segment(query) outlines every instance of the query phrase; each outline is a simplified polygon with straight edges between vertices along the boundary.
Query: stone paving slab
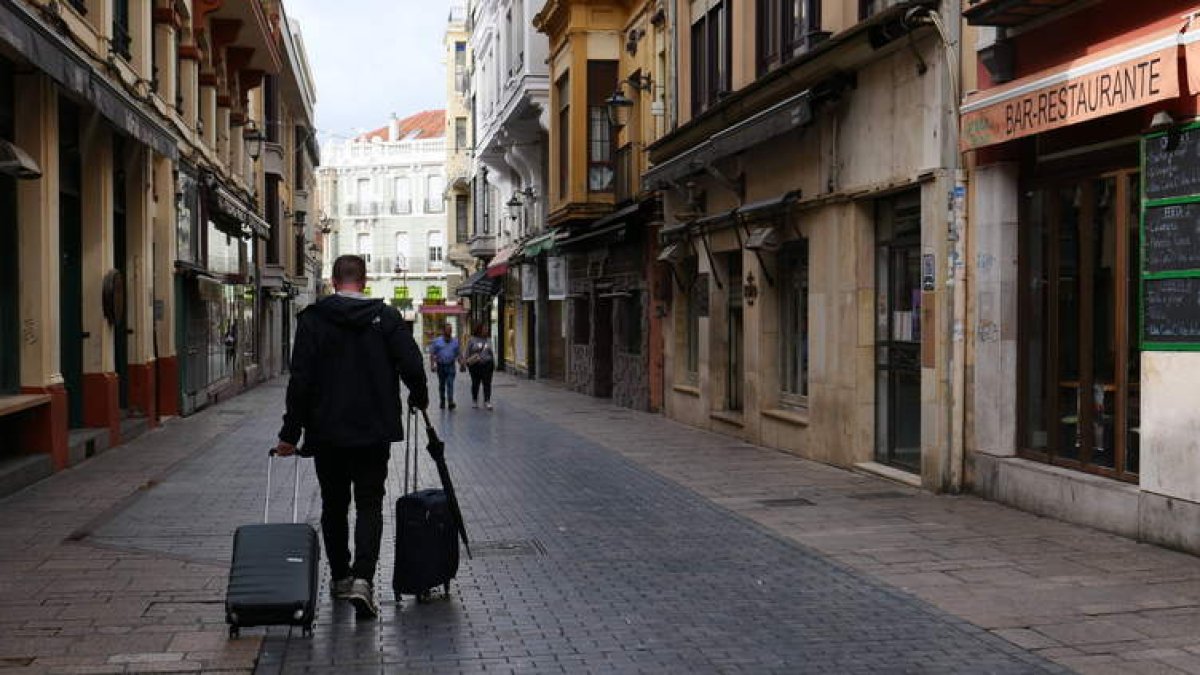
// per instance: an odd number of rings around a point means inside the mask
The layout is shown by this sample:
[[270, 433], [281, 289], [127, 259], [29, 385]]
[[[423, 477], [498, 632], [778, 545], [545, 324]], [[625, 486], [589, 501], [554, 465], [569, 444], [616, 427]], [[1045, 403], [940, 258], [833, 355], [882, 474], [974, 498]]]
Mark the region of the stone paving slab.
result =
[[[475, 544], [476, 559], [465, 561], [449, 600], [422, 605], [386, 601], [380, 621], [356, 623], [348, 607], [332, 605], [324, 588], [316, 636], [305, 640], [284, 629], [246, 630], [240, 640], [227, 640], [221, 611], [233, 528], [261, 517], [264, 452], [277, 430], [284, 383], [266, 385], [194, 417], [177, 421], [0, 502], [0, 553], [0, 673], [115, 672], [657, 672], [1054, 672], [1063, 667], [1087, 673], [1200, 673], [1200, 562], [1195, 558], [1033, 516], [969, 497], [935, 497], [878, 479], [806, 461], [543, 385], [500, 376], [494, 413], [463, 408], [438, 417]], [[301, 519], [315, 523], [320, 510], [310, 461], [302, 464]], [[290, 471], [276, 475], [272, 511], [286, 517], [291, 498]], [[385, 590], [390, 580], [390, 533], [378, 583]], [[389, 497], [399, 493], [398, 463], [393, 463]], [[424, 485], [434, 483], [431, 462], [423, 462]]]

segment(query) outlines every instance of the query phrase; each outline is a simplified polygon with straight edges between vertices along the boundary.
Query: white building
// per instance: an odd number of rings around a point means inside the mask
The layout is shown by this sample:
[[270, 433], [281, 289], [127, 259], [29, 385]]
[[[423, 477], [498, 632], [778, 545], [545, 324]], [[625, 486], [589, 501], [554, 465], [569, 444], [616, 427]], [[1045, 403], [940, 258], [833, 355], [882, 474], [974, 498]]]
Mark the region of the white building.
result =
[[368, 295], [390, 301], [416, 323], [417, 335], [428, 335], [439, 328], [444, 316], [457, 314], [462, 309], [447, 297], [448, 277], [459, 273], [447, 261], [445, 110], [424, 111], [403, 119], [393, 118], [388, 125], [350, 140], [326, 143], [322, 150], [322, 165], [317, 172], [323, 207], [322, 224], [327, 234], [324, 278], [329, 279], [333, 260], [342, 254], [357, 253], [368, 259]]
[[468, 7], [469, 50], [472, 60], [468, 94], [473, 132], [472, 188], [474, 212], [469, 252], [487, 264], [491, 276], [507, 277], [496, 321], [496, 333], [505, 365], [520, 373], [561, 379], [561, 359], [555, 361], [551, 327], [561, 323], [559, 303], [549, 303], [544, 281], [548, 240], [546, 191], [549, 138], [549, 50], [547, 37], [534, 29], [530, 20], [543, 5], [539, 0], [471, 0]]

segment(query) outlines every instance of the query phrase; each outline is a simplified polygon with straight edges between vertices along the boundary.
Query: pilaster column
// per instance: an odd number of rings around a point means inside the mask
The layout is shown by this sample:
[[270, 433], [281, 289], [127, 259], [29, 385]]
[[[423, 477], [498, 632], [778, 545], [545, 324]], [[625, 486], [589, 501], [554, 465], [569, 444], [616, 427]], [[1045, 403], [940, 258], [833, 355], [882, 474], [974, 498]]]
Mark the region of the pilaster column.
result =
[[182, 115], [189, 131], [195, 132], [197, 126], [199, 111], [199, 68], [198, 53], [194, 45], [181, 45], [179, 49], [179, 94], [182, 99]]
[[159, 416], [179, 415], [179, 371], [175, 327], [176, 305], [174, 263], [178, 256], [176, 195], [177, 191], [171, 160], [154, 154], [151, 159], [155, 194], [153, 230], [153, 303], [152, 312], [157, 354], [155, 363], [157, 390], [156, 410]]
[[67, 395], [60, 367], [59, 322], [60, 277], [59, 272], [59, 234], [58, 93], [53, 83], [43, 74], [37, 72], [15, 76], [15, 98], [22, 103], [16, 107], [15, 143], [28, 153], [42, 170], [42, 179], [18, 182], [18, 204], [19, 254], [22, 261], [20, 295], [21, 348], [20, 361], [21, 386], [24, 393], [51, 395], [51, 404], [36, 411], [26, 435], [35, 445], [32, 449], [51, 454], [56, 469], [67, 467]]
[[153, 0], [132, 0], [129, 4], [129, 32], [131, 39], [131, 64], [140, 77], [148, 81], [153, 79], [154, 52], [152, 48], [153, 32], [152, 8]]
[[174, 23], [174, 12], [170, 9], [155, 9], [153, 29], [156, 40], [156, 49], [153, 55], [152, 74], [154, 65], [158, 65], [157, 80], [157, 92], [169, 107], [174, 108], [179, 95], [180, 76], [177, 65], [178, 35]]
[[153, 307], [154, 275], [153, 263], [155, 196], [151, 156], [153, 152], [143, 146], [136, 150], [128, 163], [127, 184], [127, 229], [126, 290], [127, 324], [131, 332], [128, 343], [129, 407], [142, 411], [152, 426], [156, 424], [155, 375], [153, 331], [154, 327]]
[[89, 427], [108, 427], [110, 434], [110, 444], [115, 445], [119, 440], [118, 378], [115, 372], [114, 343], [114, 329], [104, 317], [102, 307], [102, 288], [105, 274], [113, 268], [113, 218], [114, 198], [112, 132], [93, 110], [84, 123], [82, 145], [84, 173], [82, 191], [83, 222], [82, 233], [83, 265], [82, 302], [84, 339], [83, 344], [83, 423]]
[[216, 120], [217, 138], [216, 151], [221, 161], [230, 167], [231, 173], [235, 173], [231, 164], [230, 131], [230, 109], [225, 105], [218, 104]]
[[217, 107], [216, 76], [211, 73], [200, 73], [200, 96], [199, 113], [202, 124], [202, 131], [203, 141], [206, 146], [214, 151], [217, 149]]

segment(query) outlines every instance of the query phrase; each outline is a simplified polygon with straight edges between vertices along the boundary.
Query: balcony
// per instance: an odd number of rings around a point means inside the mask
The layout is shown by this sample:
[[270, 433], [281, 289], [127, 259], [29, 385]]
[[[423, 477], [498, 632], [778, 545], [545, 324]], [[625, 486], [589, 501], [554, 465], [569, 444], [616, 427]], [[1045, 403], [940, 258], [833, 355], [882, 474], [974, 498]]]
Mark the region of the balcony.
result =
[[393, 200], [388, 203], [388, 212], [393, 215], [404, 215], [412, 213], [412, 203], [410, 199], [400, 199], [398, 200]]
[[440, 271], [444, 264], [440, 261], [430, 261], [426, 258], [397, 254], [395, 255], [375, 256], [373, 260], [369, 261], [368, 268], [369, 274], [378, 276], [420, 274]]
[[380, 202], [350, 202], [345, 205], [346, 210], [345, 214], [349, 216], [375, 216], [380, 214]]
[[437, 214], [438, 213], [445, 213], [445, 204], [443, 199], [440, 196], [436, 198], [431, 197], [425, 200], [425, 213]]
[[477, 234], [468, 241], [468, 249], [471, 256], [478, 258], [490, 258], [495, 256], [497, 252], [497, 237], [493, 234]]
[[1004, 27], [1015, 27], [1072, 4], [1080, 4], [1075, 0], [971, 0], [969, 8], [964, 9], [963, 14], [971, 25], [980, 25]]

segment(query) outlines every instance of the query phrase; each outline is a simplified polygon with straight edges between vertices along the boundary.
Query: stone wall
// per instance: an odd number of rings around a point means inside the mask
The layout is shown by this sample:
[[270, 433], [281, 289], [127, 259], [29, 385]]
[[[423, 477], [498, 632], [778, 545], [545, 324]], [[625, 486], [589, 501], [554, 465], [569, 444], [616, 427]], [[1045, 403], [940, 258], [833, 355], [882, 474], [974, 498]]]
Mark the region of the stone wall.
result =
[[649, 406], [649, 380], [646, 365], [646, 358], [644, 354], [631, 354], [618, 349], [614, 355], [613, 392], [613, 402], [620, 406], [643, 410], [647, 410]]
[[589, 344], [575, 344], [570, 346], [570, 354], [569, 367], [567, 373], [567, 386], [570, 390], [590, 395], [594, 393], [594, 382], [592, 374], [592, 355], [593, 347]]

